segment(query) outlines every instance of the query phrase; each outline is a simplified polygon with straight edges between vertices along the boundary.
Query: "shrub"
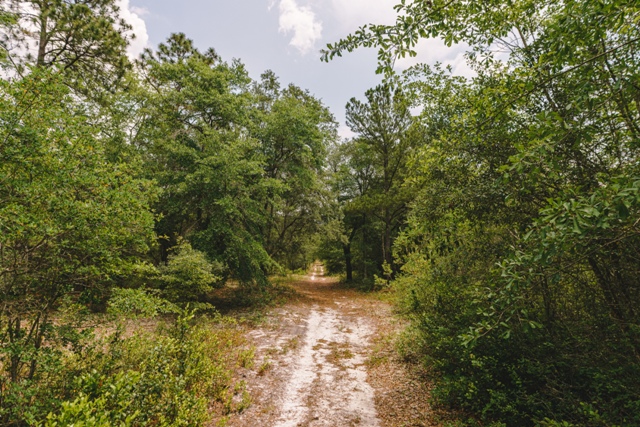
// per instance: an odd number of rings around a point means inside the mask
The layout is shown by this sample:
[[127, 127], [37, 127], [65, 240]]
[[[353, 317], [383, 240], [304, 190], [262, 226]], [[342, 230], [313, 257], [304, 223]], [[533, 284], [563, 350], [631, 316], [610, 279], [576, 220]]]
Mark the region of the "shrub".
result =
[[[218, 410], [225, 413], [235, 410], [242, 410], [245, 406], [229, 405], [230, 397], [242, 390], [242, 384], [233, 384], [233, 370], [241, 364], [250, 363], [243, 335], [233, 320], [221, 317], [196, 317], [193, 310], [181, 310], [157, 297], [141, 291], [123, 290], [115, 292], [111, 305], [138, 315], [168, 308], [179, 313], [175, 321], [155, 321], [156, 326], [150, 330], [144, 330], [128, 323], [126, 333], [122, 327], [105, 334], [113, 325], [107, 323], [97, 335], [89, 330], [68, 325], [54, 328], [50, 333], [47, 350], [39, 353], [40, 369], [31, 381], [10, 382], [3, 379], [0, 385], [3, 390], [0, 403], [0, 424], [19, 426], [33, 425], [42, 427], [69, 426], [97, 427], [186, 426], [204, 425], [211, 417], [211, 403], [219, 402]], [[102, 317], [90, 316], [90, 322], [103, 321]], [[122, 304], [128, 296], [134, 296], [131, 304]], [[242, 401], [249, 403], [248, 397]]]
[[204, 253], [192, 248], [189, 243], [183, 242], [173, 249], [173, 253], [169, 256], [167, 265], [159, 267], [158, 285], [162, 292], [163, 297], [171, 301], [180, 302], [191, 301], [200, 299], [213, 289], [222, 286], [223, 282], [221, 278], [223, 269], [222, 264], [209, 261]]

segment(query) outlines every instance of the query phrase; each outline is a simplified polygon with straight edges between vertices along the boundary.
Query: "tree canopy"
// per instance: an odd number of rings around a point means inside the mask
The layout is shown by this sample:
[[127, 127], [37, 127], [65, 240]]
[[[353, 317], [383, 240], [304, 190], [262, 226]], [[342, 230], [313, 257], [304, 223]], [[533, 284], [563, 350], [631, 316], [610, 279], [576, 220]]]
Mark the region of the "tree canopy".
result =
[[[59, 403], [72, 396], [73, 384], [66, 384], [46, 398], [47, 381], [74, 365], [69, 361], [83, 352], [90, 329], [82, 326], [82, 316], [68, 320], [63, 314], [73, 306], [84, 312], [104, 312], [113, 296], [113, 306], [144, 307], [144, 313], [181, 313], [188, 317], [188, 305], [209, 309], [210, 293], [232, 279], [241, 285], [239, 291], [260, 296], [270, 286], [269, 275], [303, 267], [311, 261], [313, 236], [321, 225], [319, 198], [325, 193], [321, 180], [328, 145], [336, 138], [336, 123], [326, 107], [310, 93], [292, 84], [281, 90], [276, 76], [268, 70], [261, 81], [252, 81], [240, 60], [225, 63], [212, 48], [202, 52], [183, 34], [173, 34], [155, 50], [148, 49], [133, 65], [125, 55], [130, 27], [119, 18], [118, 3], [112, 0], [88, 1], [7, 1], [0, 3], [2, 66], [8, 71], [0, 86], [0, 423], [8, 425], [33, 425], [37, 422], [76, 416], [63, 412], [74, 405], [104, 405], [100, 399], [74, 400], [62, 409]], [[139, 387], [141, 378], [110, 378], [119, 387]], [[180, 416], [202, 418], [208, 405], [202, 404]], [[171, 392], [184, 391], [187, 401], [195, 391], [183, 384]], [[133, 419], [151, 419], [156, 415], [131, 412]], [[179, 357], [167, 350], [168, 361]], [[105, 410], [100, 419], [113, 417]], [[75, 414], [90, 417], [90, 412]]]

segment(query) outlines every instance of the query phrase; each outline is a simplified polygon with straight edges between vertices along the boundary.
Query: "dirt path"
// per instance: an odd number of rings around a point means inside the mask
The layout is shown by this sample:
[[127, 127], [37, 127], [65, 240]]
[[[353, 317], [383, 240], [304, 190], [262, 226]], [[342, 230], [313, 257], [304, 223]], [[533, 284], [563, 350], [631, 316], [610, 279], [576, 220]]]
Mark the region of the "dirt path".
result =
[[399, 328], [392, 315], [389, 305], [351, 290], [341, 288], [334, 279], [324, 277], [322, 267], [318, 264], [310, 275], [293, 284], [300, 298], [268, 313], [259, 326], [248, 332], [249, 338], [256, 347], [255, 365], [241, 373], [252, 398], [252, 405], [240, 414], [234, 414], [217, 424], [236, 427], [329, 427], [365, 426], [370, 427], [405, 426], [432, 426], [427, 392], [423, 381], [414, 378], [394, 356], [392, 340]]

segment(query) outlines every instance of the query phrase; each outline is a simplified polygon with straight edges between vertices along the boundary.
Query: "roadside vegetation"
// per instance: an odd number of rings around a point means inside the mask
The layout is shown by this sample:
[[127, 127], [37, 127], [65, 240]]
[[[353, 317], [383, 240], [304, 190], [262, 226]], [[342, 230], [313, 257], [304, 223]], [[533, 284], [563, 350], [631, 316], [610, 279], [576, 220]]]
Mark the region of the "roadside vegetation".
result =
[[[640, 161], [640, 77], [639, 71], [640, 11], [635, 1], [467, 1], [399, 1], [396, 25], [368, 25], [324, 50], [325, 61], [362, 46], [379, 48], [379, 70], [388, 77], [385, 84], [368, 92], [364, 101], [354, 99], [347, 108], [348, 123], [358, 136], [331, 152], [337, 211], [343, 222], [335, 222], [335, 238], [324, 239], [323, 248], [329, 267], [347, 278], [398, 291], [401, 310], [413, 321], [406, 340], [409, 355], [419, 358], [433, 372], [435, 400], [468, 416], [468, 425], [549, 426], [631, 426], [639, 424], [640, 278]], [[391, 69], [396, 58], [414, 54], [418, 40], [433, 37], [468, 45], [467, 60], [476, 75], [470, 78], [453, 76], [445, 67], [417, 65], [398, 75]], [[409, 118], [407, 111], [421, 111]]]
[[267, 303], [277, 286], [267, 280], [268, 275], [305, 267], [312, 259], [310, 241], [320, 225], [318, 204], [324, 191], [321, 178], [327, 145], [336, 138], [334, 118], [316, 97], [293, 85], [282, 87], [273, 73], [267, 70], [258, 82], [251, 79], [240, 61], [226, 62], [212, 49], [201, 53], [184, 34], [171, 34], [164, 43], [132, 62], [126, 55], [130, 27], [119, 19], [116, 0], [48, 1], [0, 1], [0, 62], [3, 78], [0, 82], [0, 424], [6, 426], [157, 426], [204, 425], [214, 412], [241, 411], [251, 402], [242, 385], [233, 378], [236, 367], [251, 364], [251, 351], [238, 324], [216, 312], [214, 291], [233, 283], [236, 304]]

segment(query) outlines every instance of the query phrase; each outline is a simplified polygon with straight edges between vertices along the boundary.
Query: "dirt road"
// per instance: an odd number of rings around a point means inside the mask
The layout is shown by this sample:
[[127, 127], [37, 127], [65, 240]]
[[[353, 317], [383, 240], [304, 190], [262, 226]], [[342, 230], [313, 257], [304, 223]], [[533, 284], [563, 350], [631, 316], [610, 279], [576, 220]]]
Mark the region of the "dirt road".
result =
[[284, 306], [273, 310], [248, 334], [256, 349], [255, 364], [250, 368], [243, 371], [242, 375], [252, 399], [252, 405], [241, 414], [234, 414], [220, 424], [238, 427], [343, 427], [432, 426], [429, 406], [427, 402], [428, 392], [422, 381], [412, 376], [394, 355], [392, 340], [399, 328], [388, 304], [354, 291], [342, 288], [335, 279], [324, 277], [322, 266], [317, 265], [312, 273], [293, 284], [300, 297]]

